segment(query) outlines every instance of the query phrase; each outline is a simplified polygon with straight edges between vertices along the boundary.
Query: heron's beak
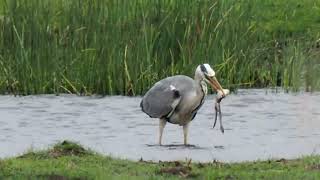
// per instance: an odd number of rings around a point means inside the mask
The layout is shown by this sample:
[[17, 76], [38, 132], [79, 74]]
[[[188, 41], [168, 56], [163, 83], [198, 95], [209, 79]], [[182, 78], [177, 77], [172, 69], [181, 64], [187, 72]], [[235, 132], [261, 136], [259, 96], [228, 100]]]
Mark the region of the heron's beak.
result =
[[213, 88], [217, 91], [221, 91], [223, 95], [224, 97], [225, 95], [225, 94], [223, 90], [223, 89], [220, 84], [216, 78], [217, 77], [208, 77], [208, 81], [209, 81], [212, 87]]

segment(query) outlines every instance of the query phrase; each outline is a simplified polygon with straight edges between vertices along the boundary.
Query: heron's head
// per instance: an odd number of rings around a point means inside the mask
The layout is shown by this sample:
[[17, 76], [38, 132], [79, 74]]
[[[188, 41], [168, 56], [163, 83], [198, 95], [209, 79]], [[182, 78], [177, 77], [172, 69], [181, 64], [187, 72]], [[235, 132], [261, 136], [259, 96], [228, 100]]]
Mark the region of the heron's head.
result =
[[200, 78], [204, 80], [212, 86], [212, 88], [218, 92], [220, 91], [223, 92], [223, 96], [224, 94], [224, 93], [223, 89], [218, 81], [215, 76], [215, 71], [211, 68], [209, 64], [202, 64], [198, 66], [196, 70], [196, 78]]

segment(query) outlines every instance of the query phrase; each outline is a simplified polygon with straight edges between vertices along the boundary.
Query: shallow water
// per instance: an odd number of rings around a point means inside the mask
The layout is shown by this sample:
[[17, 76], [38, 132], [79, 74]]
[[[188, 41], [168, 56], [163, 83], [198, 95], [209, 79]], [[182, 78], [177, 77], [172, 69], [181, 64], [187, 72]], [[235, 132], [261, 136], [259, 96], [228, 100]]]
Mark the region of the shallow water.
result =
[[141, 111], [139, 105], [141, 97], [127, 97], [117, 96], [98, 98], [100, 97], [80, 97], [72, 95], [45, 95], [18, 97], [8, 96], [0, 96], [0, 158], [18, 155], [32, 149], [43, 149], [64, 139], [73, 140], [103, 154], [136, 160], [140, 159], [157, 161], [191, 159], [195, 161], [209, 162], [213, 160], [226, 161], [248, 161], [260, 159], [281, 158], [295, 158], [303, 155], [320, 154], [320, 93], [300, 93], [296, 94], [274, 93], [270, 90], [254, 90], [239, 90], [237, 94], [232, 94], [223, 100], [221, 104], [225, 133], [221, 133], [218, 126], [212, 129], [214, 115], [213, 104], [213, 96], [208, 96], [205, 103], [190, 126], [189, 133], [189, 142], [192, 146], [182, 146], [183, 138], [182, 127], [168, 123], [165, 129], [163, 139], [164, 147], [156, 145], [158, 137], [158, 120], [150, 118]]

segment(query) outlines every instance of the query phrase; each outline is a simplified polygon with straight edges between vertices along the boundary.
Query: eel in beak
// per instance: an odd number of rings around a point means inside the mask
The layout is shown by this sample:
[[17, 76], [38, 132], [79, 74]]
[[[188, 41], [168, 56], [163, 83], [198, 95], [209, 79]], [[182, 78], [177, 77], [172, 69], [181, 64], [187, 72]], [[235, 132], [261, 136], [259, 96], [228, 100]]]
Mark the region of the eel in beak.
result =
[[222, 91], [218, 90], [217, 92], [215, 106], [215, 119], [213, 127], [214, 128], [216, 124], [217, 120], [217, 117], [219, 113], [220, 129], [223, 134], [224, 132], [224, 128], [222, 124], [222, 117], [220, 103], [223, 98], [231, 92], [227, 89], [222, 89]]

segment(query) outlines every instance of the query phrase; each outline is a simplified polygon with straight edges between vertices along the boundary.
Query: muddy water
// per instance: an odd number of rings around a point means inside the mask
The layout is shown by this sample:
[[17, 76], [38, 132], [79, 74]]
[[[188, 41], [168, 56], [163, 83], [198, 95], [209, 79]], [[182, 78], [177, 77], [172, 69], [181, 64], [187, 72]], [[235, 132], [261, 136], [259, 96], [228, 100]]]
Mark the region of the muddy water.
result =
[[150, 118], [141, 112], [139, 107], [140, 97], [131, 98], [118, 96], [108, 97], [79, 97], [71, 95], [64, 95], [58, 96], [50, 95], [28, 96], [24, 97], [0, 96], [0, 158], [8, 157], [20, 154], [31, 149], [42, 149], [64, 139], [74, 140], [98, 152], [108, 155], [136, 160], [142, 158], [146, 160], [173, 160], [190, 158], [196, 161], [245, 161], [274, 158], [295, 158], [303, 155], [320, 154], [320, 93], [300, 93], [296, 94], [274, 93], [270, 90], [239, 90], [237, 94], [232, 94], [223, 100], [221, 104], [225, 133], [221, 133], [219, 128], [212, 129], [214, 112], [213, 107], [213, 96], [208, 96], [204, 105], [200, 110], [197, 116], [190, 126], [189, 135], [189, 143], [195, 146], [186, 147], [181, 145], [183, 138], [182, 128], [176, 125], [168, 124], [165, 130], [163, 139], [164, 147], [156, 146], [158, 135], [158, 121]]

